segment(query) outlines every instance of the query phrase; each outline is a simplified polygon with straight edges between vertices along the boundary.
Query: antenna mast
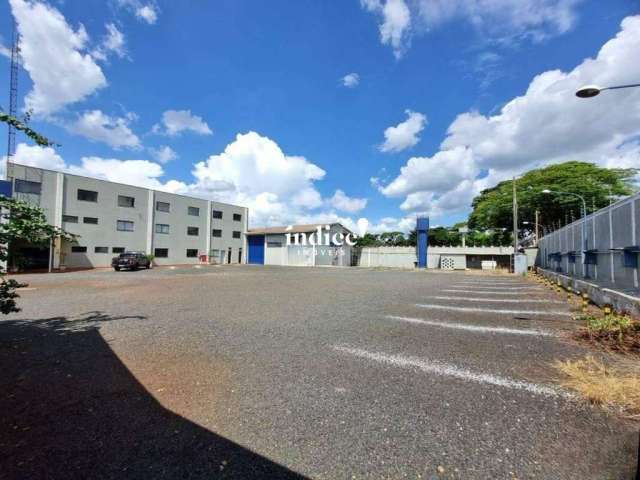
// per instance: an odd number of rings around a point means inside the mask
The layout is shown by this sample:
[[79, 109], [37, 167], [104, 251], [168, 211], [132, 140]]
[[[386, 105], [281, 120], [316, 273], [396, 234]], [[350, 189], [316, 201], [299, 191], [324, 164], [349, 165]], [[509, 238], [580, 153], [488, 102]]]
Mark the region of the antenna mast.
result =
[[[18, 34], [16, 22], [14, 20], [13, 24], [10, 71], [10, 81], [9, 114], [15, 118], [17, 111], [18, 75], [19, 55], [19, 34]], [[7, 161], [15, 154], [15, 137], [16, 131], [14, 126], [9, 123], [8, 128]]]

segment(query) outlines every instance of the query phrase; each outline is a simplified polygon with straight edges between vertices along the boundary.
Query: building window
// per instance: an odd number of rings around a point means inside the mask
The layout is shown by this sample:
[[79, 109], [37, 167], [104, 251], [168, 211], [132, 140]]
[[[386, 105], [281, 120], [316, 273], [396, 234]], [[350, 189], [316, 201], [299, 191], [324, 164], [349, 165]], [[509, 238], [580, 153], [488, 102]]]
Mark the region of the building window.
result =
[[212, 232], [212, 237], [221, 237], [222, 235], [222, 230], [220, 229], [213, 229]]
[[188, 227], [187, 228], [187, 235], [192, 236], [198, 236], [199, 234], [199, 229], [198, 227], [194, 227], [190, 226]]
[[123, 247], [112, 247], [112, 253], [117, 254], [123, 253], [125, 252], [125, 248]]
[[167, 258], [168, 256], [168, 249], [166, 248], [155, 248], [154, 252], [154, 256], [157, 258]]
[[188, 209], [188, 215], [193, 216], [199, 216], [199, 211], [201, 210], [197, 207], [189, 206]]
[[98, 223], [98, 218], [94, 217], [83, 217], [83, 223], [88, 224], [92, 224], [97, 225]]
[[78, 223], [78, 216], [67, 215], [63, 215], [62, 220], [63, 222], [70, 223]]
[[236, 239], [240, 239], [241, 237], [241, 232], [239, 231], [233, 231], [232, 236]]
[[233, 216], [233, 220], [236, 221], [240, 221], [242, 220], [242, 216], [243, 215], [239, 214], [234, 213]]
[[157, 201], [156, 204], [156, 209], [157, 211], [166, 212], [170, 212], [170, 203], [166, 202]]
[[118, 220], [117, 223], [117, 231], [133, 232], [134, 230], [134, 222], [132, 221], [128, 221]]
[[135, 198], [133, 197], [128, 196], [118, 195], [118, 206], [121, 207], [133, 208], [135, 204]]
[[212, 213], [212, 218], [217, 219], [222, 219], [223, 217], [223, 212], [218, 210], [213, 210]]
[[16, 192], [21, 193], [33, 194], [37, 194], [37, 195], [41, 194], [41, 189], [42, 185], [38, 182], [29, 181], [25, 180], [17, 179], [16, 178], [14, 187]]
[[95, 253], [108, 253], [108, 247], [104, 247], [96, 246], [94, 250]]
[[270, 248], [281, 248], [282, 246], [282, 242], [278, 241], [268, 241], [267, 243], [267, 247]]
[[71, 248], [71, 252], [74, 253], [83, 253], [87, 252], [87, 247], [85, 246], [72, 246]]
[[170, 226], [167, 224], [156, 224], [155, 231], [156, 233], [163, 234], [169, 234], [169, 230]]
[[77, 200], [84, 201], [93, 202], [97, 202], [98, 200], [98, 193], [99, 192], [80, 189], [78, 189], [77, 192]]
[[186, 252], [186, 257], [191, 258], [197, 257], [198, 255], [198, 250], [196, 249], [187, 249]]

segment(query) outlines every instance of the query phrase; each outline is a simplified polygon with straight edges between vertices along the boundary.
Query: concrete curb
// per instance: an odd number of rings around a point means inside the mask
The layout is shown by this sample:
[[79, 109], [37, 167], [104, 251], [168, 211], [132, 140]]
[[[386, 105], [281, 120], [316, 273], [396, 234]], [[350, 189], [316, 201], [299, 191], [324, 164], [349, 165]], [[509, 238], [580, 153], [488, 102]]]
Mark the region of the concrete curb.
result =
[[543, 276], [555, 282], [559, 281], [562, 286], [566, 288], [569, 287], [574, 291], [581, 293], [587, 293], [590, 301], [599, 306], [610, 305], [618, 312], [630, 314], [635, 317], [640, 317], [640, 298], [632, 296], [622, 292], [602, 287], [584, 280], [577, 279], [555, 272], [537, 267], [537, 271]]

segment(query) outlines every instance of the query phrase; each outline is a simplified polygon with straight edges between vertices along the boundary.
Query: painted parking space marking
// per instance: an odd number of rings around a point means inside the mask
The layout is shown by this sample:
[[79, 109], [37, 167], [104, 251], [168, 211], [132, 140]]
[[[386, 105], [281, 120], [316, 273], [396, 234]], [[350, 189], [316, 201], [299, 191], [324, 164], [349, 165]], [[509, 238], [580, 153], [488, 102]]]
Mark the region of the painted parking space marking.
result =
[[539, 336], [556, 336], [553, 333], [541, 330], [529, 329], [519, 329], [500, 327], [489, 327], [449, 322], [444, 322], [408, 317], [389, 315], [384, 317], [393, 320], [422, 325], [461, 330], [478, 333], [490, 333]]
[[475, 313], [492, 313], [499, 314], [522, 315], [547, 315], [568, 316], [572, 316], [572, 314], [567, 312], [557, 311], [527, 310], [496, 309], [488, 308], [463, 307], [429, 304], [416, 304], [417, 307], [428, 309], [444, 310]]
[[559, 397], [572, 398], [572, 394], [552, 386], [516, 380], [501, 376], [477, 372], [462, 368], [446, 363], [401, 355], [378, 352], [373, 352], [358, 348], [337, 345], [332, 347], [337, 351], [381, 363], [403, 368], [417, 369], [423, 372], [484, 384], [525, 391], [535, 394], [550, 397]]
[[447, 300], [462, 301], [485, 302], [510, 303], [544, 303], [565, 304], [566, 302], [556, 300], [538, 299], [529, 299], [523, 298], [513, 299], [478, 297], [471, 297], [441, 296], [429, 296], [430, 299]]
[[516, 295], [520, 296], [525, 295], [529, 295], [533, 293], [544, 293], [544, 291], [538, 291], [526, 293], [521, 292], [517, 291], [489, 290], [485, 290], [481, 291], [477, 290], [472, 290], [457, 288], [459, 289], [451, 288], [441, 290], [442, 292], [453, 293], [467, 293], [479, 295], [480, 294], [503, 295], [510, 295], [514, 296]]
[[495, 289], [511, 291], [535, 290], [543, 291], [540, 287], [531, 286], [503, 287], [481, 286], [458, 285], [456, 284], [451, 287], [456, 287], [465, 288], [473, 290], [480, 291], [490, 289]]

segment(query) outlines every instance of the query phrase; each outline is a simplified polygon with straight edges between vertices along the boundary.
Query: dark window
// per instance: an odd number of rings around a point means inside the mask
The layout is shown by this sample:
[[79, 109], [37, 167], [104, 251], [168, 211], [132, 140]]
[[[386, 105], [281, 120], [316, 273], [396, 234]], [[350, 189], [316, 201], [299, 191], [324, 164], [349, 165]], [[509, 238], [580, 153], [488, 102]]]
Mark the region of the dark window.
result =
[[187, 235], [192, 236], [198, 236], [199, 234], [199, 228], [197, 227], [193, 227], [189, 226], [188, 228], [187, 226]]
[[125, 248], [123, 247], [112, 247], [112, 253], [123, 253], [125, 252]]
[[213, 210], [212, 213], [212, 218], [217, 219], [222, 219], [223, 217], [223, 212], [218, 210]]
[[156, 233], [165, 234], [169, 234], [169, 230], [170, 226], [167, 224], [156, 224], [155, 231]]
[[41, 183], [31, 181], [16, 179], [15, 182], [15, 191], [19, 193], [36, 194], [40, 195], [41, 191]]
[[239, 231], [233, 231], [232, 236], [237, 239], [241, 238], [241, 232]]
[[221, 237], [222, 235], [222, 230], [218, 229], [213, 229], [212, 232], [212, 237]]
[[134, 231], [134, 223], [135, 222], [131, 221], [118, 220], [117, 223], [117, 230], [119, 231], [123, 231], [130, 232]]
[[199, 216], [199, 210], [201, 210], [197, 207], [189, 206], [188, 209], [188, 215], [193, 216]]
[[94, 217], [84, 217], [83, 219], [83, 223], [88, 224], [98, 224], [98, 218]]
[[166, 202], [157, 201], [156, 204], [156, 209], [157, 211], [166, 212], [170, 212], [170, 203]]
[[62, 220], [67, 223], [78, 223], [78, 216], [67, 215], [63, 215]]
[[267, 247], [270, 248], [281, 248], [282, 246], [282, 242], [278, 241], [268, 241], [267, 243]]
[[166, 248], [155, 248], [154, 252], [154, 256], [158, 258], [167, 258], [168, 256], [168, 249]]
[[98, 192], [85, 190], [81, 189], [77, 189], [77, 200], [92, 202], [97, 202], [98, 200]]
[[198, 256], [198, 250], [196, 249], [187, 249], [186, 252], [186, 257], [192, 258]]
[[73, 246], [72, 245], [71, 250], [73, 253], [83, 253], [87, 251], [87, 247], [85, 246]]
[[242, 216], [243, 215], [239, 214], [234, 213], [233, 216], [233, 220], [236, 221], [240, 221], [242, 220]]
[[128, 196], [118, 195], [118, 206], [120, 207], [124, 207], [133, 208], [135, 204], [135, 198], [133, 197]]
[[94, 250], [96, 254], [97, 253], [108, 253], [108, 247], [104, 247], [96, 246]]

